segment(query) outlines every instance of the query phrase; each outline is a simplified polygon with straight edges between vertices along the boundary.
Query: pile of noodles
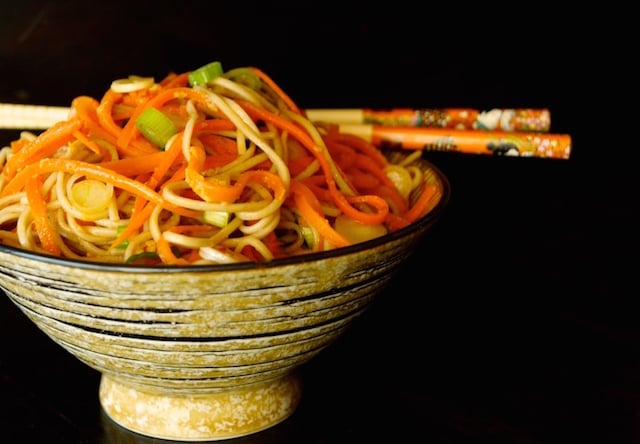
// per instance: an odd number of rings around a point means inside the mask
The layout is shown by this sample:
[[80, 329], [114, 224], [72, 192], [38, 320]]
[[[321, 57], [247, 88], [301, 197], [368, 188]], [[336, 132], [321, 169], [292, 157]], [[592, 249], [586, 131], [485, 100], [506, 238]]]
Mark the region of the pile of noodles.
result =
[[166, 265], [225, 263], [240, 261], [267, 261], [277, 258], [343, 247], [401, 229], [426, 213], [435, 203], [435, 190], [421, 190], [422, 196], [413, 203], [409, 196], [423, 181], [421, 169], [410, 165], [420, 151], [398, 163], [391, 163], [377, 148], [355, 136], [340, 133], [333, 125], [311, 122], [273, 80], [258, 68], [246, 67], [223, 71], [219, 62], [215, 62], [193, 71], [165, 76], [161, 81], [137, 76], [116, 80], [99, 100], [84, 95], [73, 99], [69, 117], [38, 135], [26, 132], [0, 151], [0, 243], [61, 257], [97, 262]]

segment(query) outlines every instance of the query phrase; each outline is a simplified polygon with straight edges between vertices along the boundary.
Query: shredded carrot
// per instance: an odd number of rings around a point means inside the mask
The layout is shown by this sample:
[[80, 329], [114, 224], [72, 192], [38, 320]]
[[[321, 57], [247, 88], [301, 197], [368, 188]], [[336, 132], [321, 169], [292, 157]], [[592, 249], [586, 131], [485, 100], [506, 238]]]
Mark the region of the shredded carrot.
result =
[[197, 133], [203, 131], [220, 131], [231, 130], [235, 129], [235, 125], [232, 121], [225, 118], [216, 118], [214, 119], [210, 119], [198, 121], [194, 126], [194, 132]]
[[210, 178], [207, 180], [200, 172], [205, 159], [203, 150], [195, 147], [190, 148], [191, 158], [185, 172], [185, 179], [192, 189], [197, 194], [204, 200], [208, 202], [233, 202], [238, 198], [249, 182], [261, 183], [274, 191], [277, 200], [284, 198], [286, 191], [284, 184], [280, 178], [274, 174], [266, 171], [258, 170], [251, 170], [241, 173], [238, 179], [232, 185]]
[[46, 158], [34, 163], [30, 164], [24, 168], [4, 187], [0, 193], [0, 197], [2, 197], [18, 192], [24, 187], [29, 178], [36, 175], [49, 173], [57, 171], [73, 174], [80, 174], [112, 184], [133, 194], [156, 204], [173, 210], [188, 217], [197, 217], [199, 213], [179, 207], [176, 207], [164, 201], [161, 196], [141, 182], [129, 178], [121, 175], [98, 164], [92, 164], [80, 161], [70, 159], [52, 158]]
[[159, 163], [163, 162], [167, 152], [161, 151], [154, 152], [155, 153], [134, 157], [110, 161], [102, 163], [101, 166], [124, 176], [130, 177], [153, 171]]
[[422, 216], [428, 212], [432, 208], [435, 203], [434, 197], [436, 194], [437, 190], [436, 185], [430, 184], [425, 186], [424, 190], [420, 194], [417, 200], [413, 206], [404, 214], [404, 218], [411, 223], [415, 221]]
[[182, 132], [175, 137], [168, 150], [164, 151], [164, 156], [162, 156], [162, 160], [156, 164], [153, 170], [153, 174], [147, 183], [147, 184], [151, 189], [155, 189], [172, 166], [182, 154]]
[[17, 153], [30, 143], [29, 139], [25, 138], [21, 138], [13, 141], [11, 141], [10, 145], [12, 154], [13, 153]]
[[120, 100], [123, 94], [114, 92], [112, 89], [108, 89], [97, 108], [97, 114], [100, 122], [105, 129], [111, 133], [111, 135], [117, 138], [122, 131], [121, 127], [114, 122], [112, 114], [112, 110], [116, 102]]
[[108, 131], [101, 126], [97, 114], [97, 109], [99, 105], [99, 101], [87, 96], [79, 96], [73, 100], [71, 106], [74, 111], [76, 118], [82, 121], [82, 128], [84, 129], [88, 136], [96, 137], [115, 145], [116, 138]]
[[20, 171], [25, 169], [28, 164], [44, 157], [56, 151], [63, 145], [74, 139], [73, 133], [80, 128], [82, 124], [80, 120], [73, 118], [72, 119], [56, 123], [42, 134], [18, 152], [8, 159], [2, 171], [6, 180], [10, 180]]
[[187, 86], [189, 82], [188, 80], [190, 72], [183, 72], [185, 73], [175, 74], [169, 75], [159, 83], [165, 88], [182, 87]]
[[263, 71], [256, 67], [250, 67], [250, 70], [254, 73], [278, 95], [283, 102], [287, 105], [289, 109], [298, 114], [302, 114], [301, 110], [295, 103], [280, 87], [274, 80]]
[[[144, 225], [144, 224], [149, 218], [154, 209], [155, 204], [146, 201], [141, 209], [140, 206], [133, 214], [129, 222], [116, 238], [111, 244], [111, 249], [116, 248], [121, 243], [131, 236]], [[135, 203], [137, 204], [145, 201], [139, 200]]]
[[169, 242], [167, 242], [164, 236], [160, 236], [156, 241], [157, 248], [157, 252], [162, 262], [169, 265], [188, 265], [189, 263], [186, 259], [176, 257], [171, 248]]
[[376, 149], [375, 146], [367, 142], [363, 139], [352, 134], [337, 132], [337, 128], [332, 131], [330, 131], [328, 135], [324, 136], [325, 141], [331, 141], [335, 143], [347, 144], [349, 146], [357, 150], [362, 154], [376, 163], [380, 168], [384, 168], [388, 163], [387, 159], [380, 150]]
[[88, 148], [96, 154], [104, 157], [105, 152], [95, 141], [91, 139], [79, 130], [75, 130], [72, 134], [75, 138], [81, 142]]
[[278, 115], [245, 101], [237, 100], [241, 107], [253, 117], [273, 124], [283, 130], [287, 132], [305, 146], [310, 152], [314, 154], [325, 174], [328, 186], [335, 203], [347, 216], [366, 224], [379, 224], [383, 222], [388, 211], [388, 205], [384, 205], [375, 196], [370, 199], [361, 199], [352, 202], [365, 203], [373, 203], [375, 208], [379, 212], [372, 214], [358, 209], [352, 206], [346, 196], [338, 190], [328, 160], [306, 132], [302, 128]]
[[53, 255], [59, 256], [62, 253], [56, 241], [54, 231], [51, 225], [47, 211], [47, 205], [41, 193], [42, 181], [39, 175], [35, 175], [30, 177], [25, 186], [25, 190], [29, 203], [33, 217], [37, 234], [43, 249]]
[[321, 213], [321, 208], [315, 196], [312, 191], [300, 182], [293, 180], [291, 183], [291, 190], [294, 195], [294, 200], [302, 215], [308, 223], [319, 231], [319, 233], [336, 247], [342, 247], [350, 245], [350, 242], [336, 231], [334, 229], [329, 222]]

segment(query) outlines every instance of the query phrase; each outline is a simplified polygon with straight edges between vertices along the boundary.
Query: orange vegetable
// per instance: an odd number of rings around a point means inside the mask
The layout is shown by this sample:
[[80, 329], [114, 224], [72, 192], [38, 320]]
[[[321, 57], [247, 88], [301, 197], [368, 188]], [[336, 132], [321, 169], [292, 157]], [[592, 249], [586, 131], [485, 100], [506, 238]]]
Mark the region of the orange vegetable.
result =
[[60, 255], [61, 251], [56, 241], [56, 237], [50, 223], [45, 201], [41, 193], [42, 181], [38, 175], [29, 177], [25, 185], [25, 189], [33, 217], [37, 234], [43, 249], [53, 255]]
[[300, 182], [293, 180], [291, 183], [291, 189], [294, 196], [295, 203], [301, 214], [309, 224], [316, 228], [321, 235], [336, 247], [343, 247], [351, 244], [346, 238], [333, 229], [329, 221], [322, 215], [322, 211], [318, 200], [310, 189]]
[[75, 118], [65, 121], [61, 121], [53, 126], [8, 159], [2, 171], [6, 180], [11, 180], [26, 165], [52, 154], [56, 151], [63, 145], [73, 140], [73, 133], [82, 126], [82, 122]]

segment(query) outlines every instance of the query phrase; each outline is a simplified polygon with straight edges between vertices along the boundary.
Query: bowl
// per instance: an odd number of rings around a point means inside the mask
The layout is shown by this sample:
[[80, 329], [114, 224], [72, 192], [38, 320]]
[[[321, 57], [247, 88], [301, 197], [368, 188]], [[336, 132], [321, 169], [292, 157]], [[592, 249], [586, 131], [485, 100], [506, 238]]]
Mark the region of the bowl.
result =
[[[332, 343], [363, 313], [371, 302], [390, 282], [446, 208], [451, 189], [443, 172], [422, 157], [414, 161], [425, 172], [423, 182], [437, 185], [432, 211], [405, 228], [371, 240], [338, 249], [258, 263], [249, 262], [217, 265], [161, 267], [91, 263], [39, 254], [0, 244], [0, 288], [35, 325], [64, 349], [101, 374], [98, 401], [109, 419], [129, 430], [146, 436], [171, 440], [206, 441], [226, 439], [252, 434], [280, 423], [296, 410], [303, 392], [298, 369]], [[74, 381], [51, 381], [71, 386]], [[402, 152], [390, 152], [391, 156], [404, 156]]]

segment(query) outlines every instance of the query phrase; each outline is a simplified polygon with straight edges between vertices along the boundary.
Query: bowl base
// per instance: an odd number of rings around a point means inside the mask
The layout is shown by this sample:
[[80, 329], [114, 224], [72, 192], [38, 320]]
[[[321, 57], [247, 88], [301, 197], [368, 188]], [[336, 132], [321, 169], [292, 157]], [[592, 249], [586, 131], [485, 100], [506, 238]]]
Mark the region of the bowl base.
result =
[[298, 374], [292, 373], [279, 378], [240, 388], [204, 394], [191, 395], [144, 392], [137, 387], [103, 374], [100, 381], [99, 395], [101, 406], [109, 418], [124, 428], [137, 433], [159, 439], [186, 441], [214, 441], [249, 435], [271, 427], [281, 422], [292, 414], [298, 406], [301, 396], [301, 382]]

